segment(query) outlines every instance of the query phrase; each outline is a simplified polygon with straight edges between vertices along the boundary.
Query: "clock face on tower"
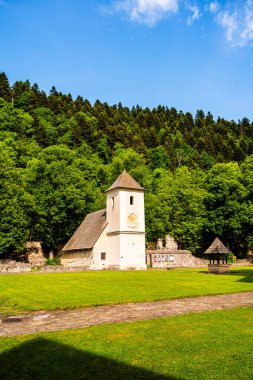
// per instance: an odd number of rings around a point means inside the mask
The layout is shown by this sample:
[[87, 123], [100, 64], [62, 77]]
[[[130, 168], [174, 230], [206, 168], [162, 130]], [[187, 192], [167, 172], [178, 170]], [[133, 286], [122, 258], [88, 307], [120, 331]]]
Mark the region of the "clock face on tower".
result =
[[133, 228], [137, 226], [138, 224], [138, 218], [136, 214], [132, 213], [130, 213], [127, 218], [127, 223], [128, 227], [132, 227]]

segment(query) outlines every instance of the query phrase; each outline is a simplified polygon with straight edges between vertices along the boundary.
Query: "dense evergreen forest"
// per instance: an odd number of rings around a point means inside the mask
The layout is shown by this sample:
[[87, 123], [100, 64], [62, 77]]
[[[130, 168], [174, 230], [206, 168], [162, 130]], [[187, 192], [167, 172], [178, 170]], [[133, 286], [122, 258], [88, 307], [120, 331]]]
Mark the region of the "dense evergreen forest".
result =
[[31, 85], [29, 81], [17, 81], [11, 87], [5, 72], [0, 72], [0, 255], [5, 258], [13, 252], [22, 252], [25, 240], [41, 240], [46, 250], [59, 249], [69, 238], [86, 214], [104, 207], [106, 202], [104, 192], [125, 168], [146, 190], [145, 196], [147, 241], [153, 241], [169, 233], [176, 238], [181, 248], [189, 249], [199, 255], [216, 235], [232, 249], [238, 257], [243, 257], [253, 246], [253, 125], [246, 117], [237, 122], [218, 118], [216, 122], [211, 114], [198, 110], [195, 116], [175, 109], [161, 106], [152, 109], [136, 106], [130, 109], [120, 104], [111, 106], [98, 100], [93, 104], [79, 96], [74, 100], [70, 94], [62, 94], [53, 87], [48, 95], [35, 84]]

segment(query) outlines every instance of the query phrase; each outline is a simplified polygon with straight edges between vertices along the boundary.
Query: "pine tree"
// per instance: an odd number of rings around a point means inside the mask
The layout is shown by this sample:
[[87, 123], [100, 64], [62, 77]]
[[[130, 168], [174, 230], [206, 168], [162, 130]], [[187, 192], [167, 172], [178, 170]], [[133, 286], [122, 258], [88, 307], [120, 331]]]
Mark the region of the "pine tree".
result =
[[11, 88], [9, 84], [9, 81], [5, 73], [6, 72], [0, 72], [0, 97], [7, 101], [11, 101], [12, 99], [11, 92]]

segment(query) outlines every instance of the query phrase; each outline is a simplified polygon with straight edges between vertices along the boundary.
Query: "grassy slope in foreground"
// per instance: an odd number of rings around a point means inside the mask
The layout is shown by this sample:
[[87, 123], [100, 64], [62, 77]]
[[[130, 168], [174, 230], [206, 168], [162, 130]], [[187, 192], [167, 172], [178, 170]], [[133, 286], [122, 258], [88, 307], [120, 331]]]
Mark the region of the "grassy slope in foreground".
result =
[[213, 294], [217, 294], [247, 291], [253, 291], [253, 267], [233, 269], [231, 275], [209, 275], [202, 269], [181, 269], [170, 271], [148, 271], [116, 272], [111, 271], [97, 272], [58, 273], [42, 274], [0, 275], [0, 314], [36, 310], [49, 310], [73, 308], [95, 305], [147, 301]]
[[122, 380], [141, 379], [215, 379], [219, 380], [228, 379], [252, 379], [253, 308], [236, 309], [168, 318], [163, 318], [138, 322], [98, 326], [80, 330], [70, 330], [59, 332], [0, 339], [0, 378], [9, 380], [36, 379], [118, 379]]

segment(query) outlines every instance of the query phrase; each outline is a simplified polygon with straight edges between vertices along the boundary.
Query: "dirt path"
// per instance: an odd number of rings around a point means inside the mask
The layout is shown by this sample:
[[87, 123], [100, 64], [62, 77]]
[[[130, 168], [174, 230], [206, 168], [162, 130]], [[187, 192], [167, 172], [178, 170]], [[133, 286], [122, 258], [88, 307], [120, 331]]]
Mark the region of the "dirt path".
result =
[[[163, 317], [173, 316], [195, 312], [200, 312], [233, 308], [247, 306], [253, 306], [253, 292], [240, 293], [221, 295], [205, 296], [193, 298], [186, 298], [167, 301], [132, 303], [117, 305], [112, 305], [97, 307], [92, 307], [72, 310], [47, 312], [43, 311], [18, 316], [18, 317], [9, 318], [9, 322], [4, 320], [0, 321], [0, 336], [11, 336], [50, 331], [54, 331], [77, 328], [82, 328], [94, 325], [122, 322], [135, 321]], [[18, 321], [19, 318], [23, 320]]]

